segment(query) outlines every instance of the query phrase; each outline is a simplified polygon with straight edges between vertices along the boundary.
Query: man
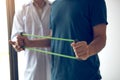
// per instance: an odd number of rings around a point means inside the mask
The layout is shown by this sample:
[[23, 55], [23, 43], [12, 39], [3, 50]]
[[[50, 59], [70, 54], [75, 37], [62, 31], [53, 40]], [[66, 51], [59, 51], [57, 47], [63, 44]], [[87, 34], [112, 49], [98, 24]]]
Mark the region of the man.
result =
[[[29, 3], [30, 4], [25, 4], [22, 8], [22, 10], [15, 14], [14, 19], [12, 31], [12, 35], [11, 37], [12, 41], [10, 41], [11, 44], [15, 44], [17, 45], [17, 38], [16, 40], [17, 35], [21, 32], [24, 32], [30, 34], [45, 36], [49, 34], [50, 32], [50, 30], [48, 28], [49, 19], [50, 9], [50, 5], [48, 1], [44, 0], [34, 0]], [[24, 66], [25, 64], [25, 69], [24, 73], [22, 71], [22, 75], [23, 73], [24, 75], [24, 80], [50, 80], [50, 75], [51, 77], [50, 72], [51, 74], [50, 69], [50, 56], [48, 55], [44, 55], [34, 51], [32, 51], [25, 49], [24, 54], [22, 53], [25, 57], [25, 61], [21, 63], [25, 63], [24, 64], [19, 66], [21, 68], [20, 66]], [[41, 48], [39, 49], [46, 50], [50, 50], [47, 48]], [[30, 39], [34, 39], [36, 38], [30, 37], [28, 38]], [[14, 48], [19, 47], [15, 46], [13, 46]], [[16, 50], [17, 52], [17, 49]], [[20, 74], [21, 76], [21, 73]]]
[[[106, 26], [107, 24], [106, 5], [104, 0], [56, 0], [52, 5], [51, 9], [50, 22], [50, 28], [52, 32], [52, 37], [62, 38], [78, 40], [77, 42], [72, 42], [72, 43], [64, 41], [56, 40], [45, 39], [35, 40], [28, 40], [26, 37], [22, 36], [18, 36], [18, 41], [19, 45], [17, 46], [22, 46], [24, 45], [28, 47], [35, 47], [33, 46], [40, 47], [47, 47], [51, 46], [51, 51], [57, 53], [61, 53], [66, 55], [75, 56], [78, 60], [67, 59], [62, 57], [54, 56], [52, 56], [52, 75], [51, 79], [54, 80], [99, 80], [101, 79], [101, 75], [99, 69], [100, 64], [98, 54], [104, 47], [106, 43]], [[26, 43], [24, 44], [23, 45], [23, 40]], [[17, 49], [20, 51], [21, 51], [21, 49]]]

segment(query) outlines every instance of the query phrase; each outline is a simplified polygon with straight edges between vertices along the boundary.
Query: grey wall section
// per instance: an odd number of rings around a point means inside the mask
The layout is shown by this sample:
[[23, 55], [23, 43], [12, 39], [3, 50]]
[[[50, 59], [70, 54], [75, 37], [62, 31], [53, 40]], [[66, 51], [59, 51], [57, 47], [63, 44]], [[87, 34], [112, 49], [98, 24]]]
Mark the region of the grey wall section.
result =
[[107, 43], [105, 48], [100, 52], [99, 57], [100, 55], [101, 67], [100, 65], [101, 72], [103, 79], [101, 80], [120, 80], [120, 69], [119, 71], [120, 65], [120, 46], [119, 48], [120, 44], [119, 42], [120, 40], [120, 0], [106, 0], [108, 15], [108, 23], [109, 23], [107, 27]]

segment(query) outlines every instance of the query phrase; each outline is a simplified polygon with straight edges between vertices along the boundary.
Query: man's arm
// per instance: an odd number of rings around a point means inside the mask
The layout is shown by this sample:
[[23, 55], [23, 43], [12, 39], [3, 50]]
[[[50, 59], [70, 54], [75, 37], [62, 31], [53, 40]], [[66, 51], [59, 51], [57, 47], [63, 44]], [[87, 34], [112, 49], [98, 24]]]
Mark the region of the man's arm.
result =
[[[42, 39], [30, 40], [27, 39], [27, 38], [23, 38], [27, 40], [26, 42], [24, 39], [25, 43], [24, 43], [26, 47], [42, 47], [40, 48], [50, 47], [51, 43], [51, 39], [45, 39], [47, 38]], [[52, 36], [52, 31], [50, 31], [50, 35], [48, 36]], [[23, 35], [23, 37], [24, 37], [24, 36]]]
[[19, 44], [21, 45], [22, 44], [26, 47], [42, 47], [40, 48], [50, 47], [50, 44], [51, 40], [49, 39], [42, 39], [30, 40], [26, 39], [28, 38], [23, 37], [21, 38], [25, 41], [24, 42]]
[[88, 45], [90, 50], [89, 51], [90, 55], [93, 55], [99, 52], [103, 49], [106, 44], [106, 25], [105, 24], [101, 24], [94, 27], [94, 40]]
[[106, 24], [101, 24], [94, 26], [94, 30], [93, 28], [94, 33], [94, 37], [93, 41], [89, 44], [88, 45], [86, 41], [83, 41], [75, 43], [73, 42], [71, 45], [73, 48], [77, 58], [85, 60], [89, 57], [96, 54], [97, 53], [103, 49], [106, 43]]
[[[50, 39], [42, 39], [30, 40], [25, 36], [18, 35], [17, 37], [17, 41], [11, 41], [10, 39], [9, 43], [14, 47], [17, 52], [19, 52], [23, 50], [21, 47], [21, 46], [30, 47], [42, 47], [40, 48], [50, 47], [51, 41]], [[51, 30], [50, 37], [52, 35], [52, 31]]]

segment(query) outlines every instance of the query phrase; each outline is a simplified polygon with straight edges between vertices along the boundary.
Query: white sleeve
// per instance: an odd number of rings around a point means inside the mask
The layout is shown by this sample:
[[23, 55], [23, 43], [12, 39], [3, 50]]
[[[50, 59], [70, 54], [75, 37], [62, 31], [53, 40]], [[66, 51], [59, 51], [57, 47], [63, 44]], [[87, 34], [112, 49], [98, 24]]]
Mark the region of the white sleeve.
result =
[[23, 11], [22, 10], [18, 12], [14, 15], [14, 16], [12, 29], [11, 40], [15, 41], [16, 40], [16, 36], [21, 32], [24, 32], [24, 26], [23, 15]]

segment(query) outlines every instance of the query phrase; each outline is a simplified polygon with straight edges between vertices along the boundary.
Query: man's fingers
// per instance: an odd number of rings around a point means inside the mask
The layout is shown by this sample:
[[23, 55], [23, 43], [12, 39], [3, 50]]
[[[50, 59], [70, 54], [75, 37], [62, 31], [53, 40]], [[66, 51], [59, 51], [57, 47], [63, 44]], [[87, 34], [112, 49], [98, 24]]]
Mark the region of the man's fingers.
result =
[[17, 37], [17, 42], [19, 46], [24, 46], [24, 40], [23, 36], [19, 35]]
[[87, 42], [85, 41], [81, 41], [76, 43], [75, 42], [71, 43], [71, 46], [75, 48], [82, 46], [87, 45]]
[[78, 42], [74, 43], [76, 42], [71, 43], [71, 47], [72, 46], [76, 56], [78, 59], [86, 60], [88, 57], [88, 46], [86, 41], [80, 41]]
[[25, 49], [21, 48], [21, 45], [18, 44], [18, 42], [9, 40], [9, 44], [11, 44], [15, 50], [15, 51], [19, 52]]
[[75, 46], [75, 42], [72, 42], [71, 45], [73, 48]]
[[80, 41], [82, 42], [77, 42], [75, 46], [75, 48], [87, 45], [88, 44], [84, 41]]
[[77, 58], [83, 60], [87, 60], [89, 56], [88, 54], [83, 54], [85, 55], [77, 56], [76, 55]]

